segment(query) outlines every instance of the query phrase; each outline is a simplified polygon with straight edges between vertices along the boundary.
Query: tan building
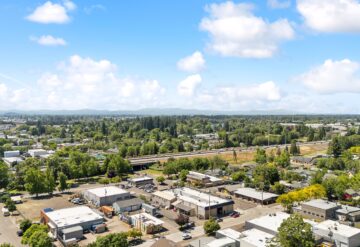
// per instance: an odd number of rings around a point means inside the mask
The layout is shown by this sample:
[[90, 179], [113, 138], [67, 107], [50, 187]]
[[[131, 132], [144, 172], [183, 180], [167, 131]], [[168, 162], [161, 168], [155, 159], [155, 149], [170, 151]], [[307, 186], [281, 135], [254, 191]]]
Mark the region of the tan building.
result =
[[314, 199], [316, 200], [312, 200], [305, 202], [301, 203], [300, 207], [294, 208], [294, 211], [298, 212], [298, 213], [307, 218], [317, 219], [321, 220], [334, 219], [336, 218], [336, 211], [341, 208], [341, 205], [321, 199]]
[[166, 208], [172, 208], [172, 203], [176, 201], [176, 196], [172, 193], [169, 191], [157, 191], [152, 194], [152, 204], [159, 207]]

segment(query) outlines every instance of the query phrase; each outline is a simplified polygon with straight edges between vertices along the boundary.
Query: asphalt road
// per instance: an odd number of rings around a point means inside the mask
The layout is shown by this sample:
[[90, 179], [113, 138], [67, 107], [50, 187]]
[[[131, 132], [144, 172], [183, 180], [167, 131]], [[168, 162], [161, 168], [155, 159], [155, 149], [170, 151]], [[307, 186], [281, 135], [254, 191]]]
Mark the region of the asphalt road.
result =
[[[5, 217], [1, 214], [0, 217], [0, 244], [3, 243], [9, 243], [16, 247], [21, 247], [25, 246], [21, 244], [21, 238], [17, 236], [16, 232], [18, 231], [17, 225], [13, 221], [15, 220], [11, 216]], [[1, 208], [2, 206], [2, 205], [0, 206]]]

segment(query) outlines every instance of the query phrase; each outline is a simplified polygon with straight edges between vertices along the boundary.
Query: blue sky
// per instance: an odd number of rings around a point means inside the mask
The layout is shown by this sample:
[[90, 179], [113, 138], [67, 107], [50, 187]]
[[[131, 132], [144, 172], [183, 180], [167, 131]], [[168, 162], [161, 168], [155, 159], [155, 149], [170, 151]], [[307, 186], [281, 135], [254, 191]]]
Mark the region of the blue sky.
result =
[[0, 110], [23, 109], [81, 109], [86, 108], [116, 110], [127, 109], [178, 107], [183, 108], [250, 111], [255, 110], [282, 110], [313, 113], [360, 113], [359, 95], [360, 91], [360, 0], [280, 0], [244, 1], [124, 0], [55, 0], [49, 1], [35, 0], [2, 0], [0, 4], [0, 28], [2, 32], [0, 51]]

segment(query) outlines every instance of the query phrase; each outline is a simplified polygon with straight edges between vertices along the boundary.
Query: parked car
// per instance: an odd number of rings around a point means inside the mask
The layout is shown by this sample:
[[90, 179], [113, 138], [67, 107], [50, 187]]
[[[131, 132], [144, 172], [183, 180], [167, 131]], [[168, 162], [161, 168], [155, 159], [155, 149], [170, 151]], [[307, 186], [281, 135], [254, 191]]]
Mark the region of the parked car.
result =
[[188, 233], [184, 233], [182, 236], [183, 240], [187, 240], [192, 238], [192, 236]]
[[241, 213], [235, 212], [230, 216], [233, 218], [237, 218], [241, 215], [239, 214]]
[[217, 218], [216, 221], [218, 222], [222, 222], [224, 220], [221, 218]]
[[22, 230], [18, 230], [17, 233], [17, 234], [19, 237], [23, 236], [23, 231]]

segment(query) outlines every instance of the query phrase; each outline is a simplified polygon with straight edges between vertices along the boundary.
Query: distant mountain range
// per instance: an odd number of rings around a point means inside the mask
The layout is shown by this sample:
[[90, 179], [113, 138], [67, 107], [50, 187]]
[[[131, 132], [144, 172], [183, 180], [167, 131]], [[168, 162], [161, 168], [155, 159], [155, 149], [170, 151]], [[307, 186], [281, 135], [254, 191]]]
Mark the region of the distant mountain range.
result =
[[283, 110], [263, 111], [256, 110], [252, 111], [226, 111], [204, 110], [192, 109], [170, 108], [144, 108], [146, 109], [132, 110], [116, 110], [112, 111], [108, 110], [83, 109], [79, 110], [36, 110], [26, 111], [18, 110], [0, 111], [0, 115], [8, 115], [6, 116], [15, 115], [92, 115], [115, 116], [152, 116], [159, 115], [163, 116], [168, 115], [227, 115], [283, 115], [304, 114], [297, 112], [291, 112]]
[[252, 116], [261, 115], [330, 115], [355, 116], [359, 116], [360, 114], [352, 113], [337, 114], [337, 113], [310, 113], [301, 112], [297, 111], [291, 112], [287, 110], [273, 110], [269, 111], [263, 110], [234, 111], [230, 111], [208, 110], [190, 109], [174, 108], [143, 108], [145, 109], [133, 110], [102, 110], [90, 109], [68, 110], [31, 110], [27, 111], [23, 110], [7, 110], [9, 111], [0, 110], [0, 116], [23, 115], [76, 115], [99, 116], [180, 116], [185, 115], [189, 116], [200, 115], [205, 115], [209, 116], [213, 115], [254, 115]]

